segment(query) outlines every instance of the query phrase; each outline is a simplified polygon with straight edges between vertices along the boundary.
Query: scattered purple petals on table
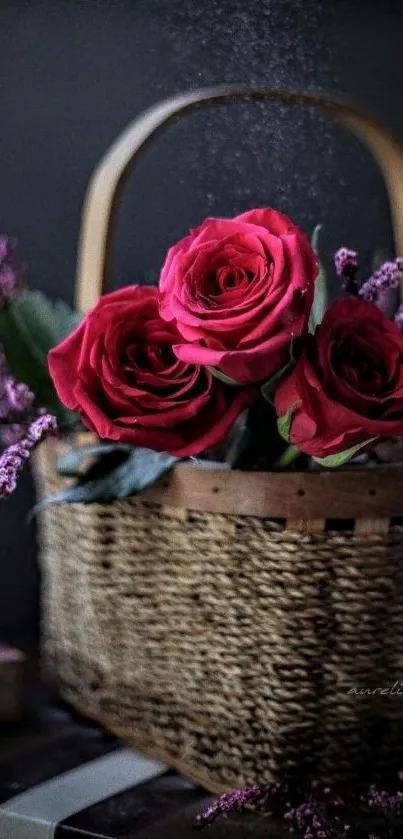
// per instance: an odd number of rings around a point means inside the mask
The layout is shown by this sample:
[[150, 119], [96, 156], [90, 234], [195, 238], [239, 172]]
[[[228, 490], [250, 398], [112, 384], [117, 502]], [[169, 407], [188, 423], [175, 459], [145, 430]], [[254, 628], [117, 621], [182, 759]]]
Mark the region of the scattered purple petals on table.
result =
[[[239, 789], [221, 796], [201, 814], [196, 819], [195, 827], [202, 828], [211, 825], [219, 815], [234, 812], [241, 813], [253, 809], [281, 820], [289, 832], [304, 839], [399, 839], [403, 834], [403, 792], [398, 789], [391, 792], [380, 789], [374, 783], [362, 794], [357, 790], [350, 792], [348, 796], [343, 798], [331, 788], [314, 781], [306, 789], [286, 784], [256, 784], [249, 788]], [[402, 782], [402, 773], [399, 773], [396, 786]]]

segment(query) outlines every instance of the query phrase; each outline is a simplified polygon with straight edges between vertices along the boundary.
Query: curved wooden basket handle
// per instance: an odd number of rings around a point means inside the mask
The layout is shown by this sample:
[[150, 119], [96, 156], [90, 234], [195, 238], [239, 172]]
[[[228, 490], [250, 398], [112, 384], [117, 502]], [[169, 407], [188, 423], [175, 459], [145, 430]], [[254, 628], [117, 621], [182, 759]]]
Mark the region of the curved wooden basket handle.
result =
[[403, 147], [384, 127], [351, 106], [341, 102], [310, 94], [299, 94], [264, 88], [240, 88], [229, 86], [221, 86], [197, 90], [170, 98], [152, 107], [133, 121], [110, 148], [94, 172], [87, 190], [84, 206], [80, 237], [76, 286], [76, 305], [83, 312], [92, 307], [107, 287], [110, 272], [112, 243], [117, 205], [121, 190], [131, 168], [155, 137], [178, 118], [203, 107], [221, 103], [266, 101], [292, 106], [313, 107], [327, 113], [346, 126], [362, 140], [372, 152], [383, 173], [389, 197], [396, 249], [399, 254], [403, 254]]

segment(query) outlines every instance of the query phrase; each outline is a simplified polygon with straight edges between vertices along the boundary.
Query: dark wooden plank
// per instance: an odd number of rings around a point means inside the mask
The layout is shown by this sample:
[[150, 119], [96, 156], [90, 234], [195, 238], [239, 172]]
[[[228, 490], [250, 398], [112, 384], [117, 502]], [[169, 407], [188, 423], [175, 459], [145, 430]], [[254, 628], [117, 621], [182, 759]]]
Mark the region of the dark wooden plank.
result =
[[221, 513], [302, 520], [349, 518], [386, 518], [403, 516], [403, 467], [381, 467], [374, 469], [355, 469], [315, 472], [272, 473], [208, 470], [185, 464], [179, 464], [168, 477], [143, 492], [140, 497], [145, 500], [172, 506]]

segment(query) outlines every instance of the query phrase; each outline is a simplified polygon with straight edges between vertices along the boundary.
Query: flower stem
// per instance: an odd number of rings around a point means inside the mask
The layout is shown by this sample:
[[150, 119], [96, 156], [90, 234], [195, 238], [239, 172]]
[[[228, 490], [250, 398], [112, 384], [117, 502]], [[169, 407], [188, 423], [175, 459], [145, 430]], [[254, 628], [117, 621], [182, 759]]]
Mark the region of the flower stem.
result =
[[289, 444], [282, 453], [274, 464], [275, 468], [283, 468], [287, 467], [293, 463], [301, 454], [300, 450], [295, 446], [293, 444]]

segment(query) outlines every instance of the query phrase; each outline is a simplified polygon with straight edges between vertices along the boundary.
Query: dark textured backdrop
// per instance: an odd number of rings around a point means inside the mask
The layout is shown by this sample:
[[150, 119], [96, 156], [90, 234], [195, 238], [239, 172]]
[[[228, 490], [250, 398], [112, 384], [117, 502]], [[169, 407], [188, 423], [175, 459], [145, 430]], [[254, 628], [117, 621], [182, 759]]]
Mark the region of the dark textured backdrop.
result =
[[[173, 92], [215, 82], [252, 82], [346, 95], [381, 117], [403, 138], [403, 3], [395, 0], [146, 0], [0, 0], [0, 229], [18, 236], [22, 253], [29, 266], [31, 283], [52, 295], [72, 299], [81, 204], [90, 173], [104, 151], [131, 118], [148, 105]], [[376, 167], [354, 139], [316, 116], [257, 106], [237, 106], [192, 116], [174, 128], [144, 158], [129, 183], [119, 218], [115, 271], [117, 283], [155, 280], [167, 246], [207, 214], [231, 214], [255, 205], [274, 203], [310, 230], [319, 220], [324, 224], [323, 247], [328, 252], [344, 241], [360, 248], [367, 266], [376, 248], [390, 248], [390, 230], [384, 189]], [[17, 496], [0, 510], [0, 635], [17, 640], [32, 637], [37, 612], [34, 531], [23, 522], [32, 500], [28, 476]]]

